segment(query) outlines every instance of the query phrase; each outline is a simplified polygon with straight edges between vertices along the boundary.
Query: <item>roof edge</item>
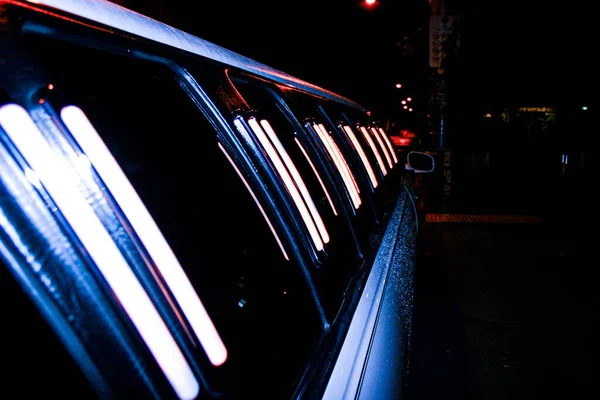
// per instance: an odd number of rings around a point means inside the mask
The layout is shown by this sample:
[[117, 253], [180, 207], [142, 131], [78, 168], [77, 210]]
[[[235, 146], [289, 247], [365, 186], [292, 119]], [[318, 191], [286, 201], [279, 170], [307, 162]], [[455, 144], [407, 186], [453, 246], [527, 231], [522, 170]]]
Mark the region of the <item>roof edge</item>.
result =
[[335, 101], [360, 110], [367, 111], [364, 107], [349, 99], [259, 62], [183, 31], [106, 0], [25, 0], [21, 3], [27, 3], [49, 7], [81, 18], [87, 19], [124, 32], [201, 56], [280, 83]]

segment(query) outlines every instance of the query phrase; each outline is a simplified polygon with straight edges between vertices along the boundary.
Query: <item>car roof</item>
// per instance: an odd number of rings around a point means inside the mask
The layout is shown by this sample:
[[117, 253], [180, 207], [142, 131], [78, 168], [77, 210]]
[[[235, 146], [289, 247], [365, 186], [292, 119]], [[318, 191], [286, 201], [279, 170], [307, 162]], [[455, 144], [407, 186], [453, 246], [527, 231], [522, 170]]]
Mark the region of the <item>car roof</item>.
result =
[[82, 18], [149, 40], [195, 54], [285, 85], [344, 104], [350, 107], [365, 111], [366, 109], [353, 101], [330, 91], [237, 53], [151, 18], [105, 0], [26, 0], [31, 8], [37, 5], [49, 7]]

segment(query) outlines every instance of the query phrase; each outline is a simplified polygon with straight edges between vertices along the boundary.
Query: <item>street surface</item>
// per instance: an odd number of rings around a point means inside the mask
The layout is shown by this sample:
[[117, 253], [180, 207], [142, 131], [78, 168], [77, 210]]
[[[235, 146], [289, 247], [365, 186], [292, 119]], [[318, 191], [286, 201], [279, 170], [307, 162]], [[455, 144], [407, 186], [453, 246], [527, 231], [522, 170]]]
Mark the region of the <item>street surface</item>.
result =
[[[439, 177], [431, 174], [420, 176], [419, 189], [419, 246], [416, 278], [414, 320], [407, 400], [442, 399], [570, 399], [594, 397], [598, 357], [599, 297], [595, 275], [598, 261], [590, 256], [597, 244], [592, 242], [591, 235], [597, 228], [590, 225], [591, 190], [580, 186], [580, 179], [559, 178], [544, 192], [533, 182], [516, 182], [512, 187], [499, 185], [504, 189], [490, 191], [489, 179], [463, 179], [455, 197], [442, 204]], [[434, 214], [450, 215], [453, 222], [429, 222]]]

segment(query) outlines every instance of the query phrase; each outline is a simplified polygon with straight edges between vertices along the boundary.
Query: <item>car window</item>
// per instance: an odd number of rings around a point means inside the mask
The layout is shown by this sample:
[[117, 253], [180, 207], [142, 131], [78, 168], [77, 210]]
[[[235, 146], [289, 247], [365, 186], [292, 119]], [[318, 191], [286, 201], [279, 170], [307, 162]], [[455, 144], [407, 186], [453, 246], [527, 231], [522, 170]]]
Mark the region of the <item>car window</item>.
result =
[[[358, 209], [356, 215], [352, 218], [357, 234], [363, 236], [358, 239], [363, 249], [368, 250], [372, 245], [373, 234], [389, 214], [392, 206], [390, 199], [396, 198], [402, 188], [401, 179], [404, 173], [402, 165], [397, 163], [388, 147], [388, 154], [393, 168], [390, 168], [383, 152], [375, 137], [372, 128], [362, 121], [368, 120], [360, 110], [349, 109], [343, 108], [324, 99], [310, 100], [306, 94], [288, 90], [283, 92], [286, 101], [297, 115], [308, 116], [315, 116], [309, 121], [319, 121], [336, 141], [348, 160], [350, 165], [356, 176], [360, 178], [360, 194], [364, 201], [364, 206]], [[386, 146], [383, 138], [382, 145]]]
[[[117, 190], [95, 174], [93, 178], [101, 190], [95, 194], [85, 187], [81, 188], [115, 240], [137, 265], [135, 273], [162, 313], [171, 315], [172, 329], [188, 343], [193, 365], [198, 365], [204, 380], [216, 391], [225, 388], [243, 393], [258, 391], [267, 383], [274, 392], [285, 394], [299, 374], [322, 333], [322, 326], [314, 300], [305, 279], [257, 198], [256, 189], [245, 179], [243, 170], [237, 165], [235, 152], [220, 141], [215, 129], [181, 88], [177, 79], [166, 67], [127, 57], [36, 37], [27, 39], [32, 55], [32, 74], [40, 68], [38, 79], [40, 89], [30, 98], [32, 113], [40, 125], [67, 124], [69, 129], [55, 137], [67, 141], [72, 139], [67, 131], [77, 131], [76, 125], [68, 125], [66, 115], [77, 115], [78, 121], [90, 124], [99, 135], [139, 197], [174, 254], [202, 303], [227, 353], [227, 359], [221, 363], [212, 361], [206, 345], [198, 342], [193, 327], [186, 324], [192, 318], [176, 300], [178, 289], [171, 284], [154, 258], [148, 261], [150, 254], [134, 255], [143, 234], [134, 228], [116, 199]], [[94, 196], [112, 203], [112, 208], [97, 204]], [[325, 202], [321, 208], [324, 216], [332, 211]], [[314, 192], [318, 203], [323, 194]], [[321, 190], [311, 181], [311, 188]]]
[[[246, 78], [234, 80], [236, 87], [247, 102], [254, 114], [273, 134], [301, 179], [313, 201], [314, 205], [324, 227], [327, 231], [327, 239], [324, 244], [323, 251], [317, 252], [313, 265], [310, 271], [315, 280], [319, 296], [331, 321], [338, 312], [350, 282], [363, 261], [355, 233], [350, 223], [347, 210], [355, 206], [347, 192], [336, 188], [344, 187], [340, 173], [336, 182], [332, 180], [334, 173], [339, 173], [340, 164], [335, 164], [332, 154], [323, 151], [324, 145], [320, 140], [315, 131], [309, 130], [282, 104], [277, 101], [276, 95], [270, 88], [259, 81]], [[328, 164], [321, 164], [323, 159], [328, 160]], [[349, 181], [349, 185], [355, 186], [354, 181]]]

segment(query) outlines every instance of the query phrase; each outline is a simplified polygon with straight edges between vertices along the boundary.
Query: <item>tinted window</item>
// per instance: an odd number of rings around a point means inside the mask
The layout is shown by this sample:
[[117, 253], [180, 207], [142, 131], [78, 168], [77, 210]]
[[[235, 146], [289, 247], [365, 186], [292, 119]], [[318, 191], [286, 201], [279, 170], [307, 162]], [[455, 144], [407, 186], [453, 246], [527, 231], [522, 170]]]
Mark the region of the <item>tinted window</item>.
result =
[[308, 119], [311, 125], [316, 123], [323, 125], [338, 145], [354, 175], [360, 188], [360, 195], [363, 203], [351, 218], [351, 222], [363, 251], [368, 252], [372, 245], [373, 238], [379, 233], [380, 225], [377, 219], [374, 198], [381, 185], [381, 178], [377, 175], [378, 186], [374, 188], [364, 163], [356, 149], [347, 135], [341, 127], [342, 118], [338, 107], [325, 100], [312, 98], [305, 94], [288, 91], [285, 95], [285, 101], [299, 118]]
[[253, 197], [230, 162], [236, 158], [219, 139], [213, 127], [181, 88], [168, 69], [142, 61], [32, 37], [30, 44], [38, 57], [36, 67], [40, 71], [38, 88], [53, 88], [32, 100], [42, 104], [48, 114], [58, 116], [64, 106], [75, 105], [81, 109], [98, 132], [156, 222], [200, 297], [229, 353], [227, 361], [220, 367], [212, 367], [200, 347], [193, 348], [193, 354], [213, 389], [232, 388], [243, 393], [264, 390], [283, 393], [291, 388], [320, 333], [320, 325], [316, 308], [297, 266], [287, 259]]
[[[357, 242], [349, 222], [347, 210], [351, 205], [347, 193], [343, 191], [341, 179], [334, 180], [332, 162], [319, 139], [289, 112], [277, 94], [261, 82], [244, 79], [237, 79], [236, 86], [259, 120], [267, 120], [293, 163], [313, 200], [329, 236], [329, 240], [325, 244], [323, 251], [317, 252], [311, 272], [328, 315], [332, 321], [338, 311], [349, 283], [354, 273], [361, 263]], [[323, 159], [329, 164], [322, 164]]]
[[388, 136], [382, 128], [373, 123], [369, 123], [367, 116], [354, 110], [343, 110], [333, 104], [323, 104], [323, 110], [347, 129], [351, 129], [357, 140], [361, 145], [374, 170], [378, 174], [380, 183], [375, 191], [374, 196], [378, 217], [382, 219], [389, 213], [402, 187], [401, 181], [404, 171], [404, 167], [390, 141]]

